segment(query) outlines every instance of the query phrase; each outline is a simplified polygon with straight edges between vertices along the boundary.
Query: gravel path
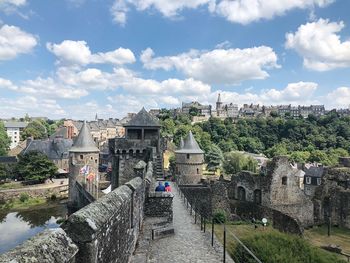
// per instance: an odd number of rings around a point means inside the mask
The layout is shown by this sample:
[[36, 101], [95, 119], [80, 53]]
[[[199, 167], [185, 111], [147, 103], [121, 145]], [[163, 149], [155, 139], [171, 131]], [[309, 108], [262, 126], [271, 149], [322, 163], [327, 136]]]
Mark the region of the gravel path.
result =
[[185, 263], [189, 262], [194, 263], [205, 263], [222, 262], [222, 253], [219, 253], [212, 248], [211, 241], [200, 229], [199, 225], [194, 225], [194, 221], [187, 210], [183, 202], [180, 198], [177, 190], [173, 185], [172, 187], [174, 196], [173, 203], [173, 222], [175, 230], [175, 235], [157, 240], [152, 243], [151, 249], [149, 257], [149, 262], [156, 263], [168, 262], [177, 263]]

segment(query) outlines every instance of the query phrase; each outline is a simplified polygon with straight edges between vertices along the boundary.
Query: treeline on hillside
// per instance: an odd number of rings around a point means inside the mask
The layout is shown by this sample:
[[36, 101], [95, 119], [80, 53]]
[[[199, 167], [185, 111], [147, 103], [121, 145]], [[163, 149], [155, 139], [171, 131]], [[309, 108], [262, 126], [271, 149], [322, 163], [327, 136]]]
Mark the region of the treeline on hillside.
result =
[[210, 118], [208, 121], [192, 125], [189, 117], [185, 115], [180, 115], [173, 119], [167, 110], [162, 110], [160, 117], [162, 125], [162, 134], [172, 136], [177, 146], [181, 136], [185, 136], [189, 130], [192, 130], [198, 142], [207, 155], [212, 151], [213, 147], [217, 146], [224, 153], [230, 152], [236, 150], [254, 153], [261, 153], [265, 154], [269, 157], [273, 157], [279, 155], [289, 155], [292, 160], [299, 162], [319, 162], [325, 165], [333, 165], [337, 164], [339, 156], [348, 156], [350, 149], [350, 117], [339, 117], [335, 112], [331, 112], [324, 116], [320, 117], [316, 117], [312, 115], [305, 119], [302, 118], [298, 119], [274, 117], [265, 118], [239, 119], [235, 123], [229, 118], [222, 120], [215, 118]]

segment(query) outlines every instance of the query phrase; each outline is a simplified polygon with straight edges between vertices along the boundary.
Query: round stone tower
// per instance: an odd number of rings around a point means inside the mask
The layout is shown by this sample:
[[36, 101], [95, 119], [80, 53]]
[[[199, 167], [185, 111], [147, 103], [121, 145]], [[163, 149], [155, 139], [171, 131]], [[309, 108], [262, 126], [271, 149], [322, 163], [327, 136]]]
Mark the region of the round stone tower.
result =
[[[69, 202], [72, 206], [76, 201], [76, 190], [75, 185], [78, 180], [81, 183], [85, 183], [88, 173], [98, 176], [99, 156], [100, 151], [96, 146], [95, 142], [94, 142], [89, 128], [85, 121], [84, 122], [81, 129], [72, 147], [69, 151]], [[83, 170], [86, 171], [86, 174], [80, 172]]]
[[188, 135], [185, 139], [183, 143], [180, 143], [180, 148], [175, 151], [176, 167], [176, 172], [178, 184], [196, 184], [200, 182], [202, 176], [202, 172], [204, 161], [204, 152], [200, 148], [193, 135], [191, 130]]

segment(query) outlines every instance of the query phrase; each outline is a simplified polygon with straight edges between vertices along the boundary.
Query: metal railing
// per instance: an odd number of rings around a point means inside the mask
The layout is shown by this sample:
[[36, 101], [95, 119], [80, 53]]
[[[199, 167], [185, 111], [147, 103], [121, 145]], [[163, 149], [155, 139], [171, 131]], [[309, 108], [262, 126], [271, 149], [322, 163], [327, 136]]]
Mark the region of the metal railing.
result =
[[[220, 237], [215, 234], [215, 230], [219, 227], [223, 227], [222, 246], [222, 258], [225, 263], [227, 259], [227, 243], [228, 239], [232, 238], [231, 242], [232, 241], [236, 243], [236, 245], [240, 246], [244, 249], [245, 253], [251, 257], [255, 262], [262, 263], [262, 261], [256, 256], [254, 252], [250, 249], [231, 231], [227, 228], [227, 224], [216, 217], [215, 219], [211, 212], [209, 216], [202, 212], [198, 207], [198, 202], [189, 200], [187, 198], [180, 188], [176, 183], [173, 183], [185, 205], [187, 210], [189, 210], [190, 215], [194, 217], [194, 223], [196, 224], [200, 223], [200, 228], [204, 233], [208, 232], [207, 225], [209, 224], [210, 228], [211, 240], [211, 246], [214, 246], [216, 238], [220, 243]], [[233, 254], [232, 260], [237, 263], [246, 262], [246, 259], [240, 258], [236, 258]]]

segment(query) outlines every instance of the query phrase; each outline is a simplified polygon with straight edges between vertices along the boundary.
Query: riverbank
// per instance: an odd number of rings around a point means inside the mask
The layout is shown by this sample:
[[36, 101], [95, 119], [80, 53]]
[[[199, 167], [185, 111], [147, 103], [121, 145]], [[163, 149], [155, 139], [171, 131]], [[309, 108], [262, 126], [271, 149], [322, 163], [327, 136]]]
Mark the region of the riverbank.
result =
[[54, 183], [48, 183], [36, 185], [21, 187], [13, 189], [12, 188], [8, 189], [4, 189], [0, 190], [0, 202], [5, 202], [9, 200], [19, 198], [22, 194], [26, 194], [33, 198], [51, 198], [53, 195], [59, 198], [68, 196], [68, 179], [54, 179]]

